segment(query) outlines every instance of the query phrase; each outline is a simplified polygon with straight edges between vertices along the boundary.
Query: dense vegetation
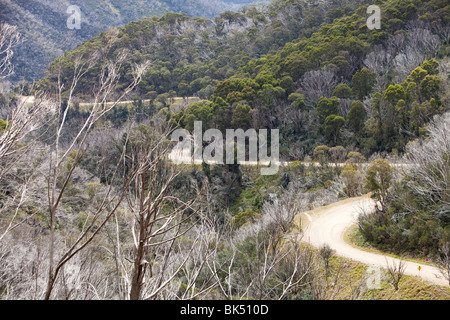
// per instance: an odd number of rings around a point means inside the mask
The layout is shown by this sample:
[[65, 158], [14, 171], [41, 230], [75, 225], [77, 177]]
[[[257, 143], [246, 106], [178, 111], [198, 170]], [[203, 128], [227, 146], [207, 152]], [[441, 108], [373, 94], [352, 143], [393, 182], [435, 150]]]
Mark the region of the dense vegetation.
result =
[[[170, 13], [159, 19], [146, 19], [132, 23], [119, 30], [112, 53], [124, 49], [132, 53], [131, 62], [151, 61], [151, 65], [133, 98], [154, 100], [177, 96], [198, 95], [203, 101], [192, 105], [186, 113], [172, 115], [185, 128], [192, 128], [193, 121], [201, 120], [210, 127], [225, 128], [280, 128], [282, 135], [282, 153], [286, 159], [300, 160], [298, 154], [311, 155], [315, 147], [325, 144], [331, 146], [342, 145], [350, 151], [358, 151], [367, 157], [376, 152], [404, 152], [407, 141], [420, 137], [422, 127], [436, 114], [442, 114], [448, 103], [439, 73], [439, 64], [432, 57], [448, 57], [446, 1], [389, 1], [381, 5], [385, 16], [381, 30], [367, 30], [365, 5], [354, 12], [351, 3], [335, 2], [327, 9], [306, 6], [303, 1], [274, 1], [264, 12], [254, 7], [242, 12], [226, 12], [217, 17], [213, 26], [209, 20]], [[41, 82], [39, 88], [50, 88], [61, 67], [63, 78], [69, 79], [71, 74], [70, 63], [75, 56], [87, 54], [109, 39], [107, 33], [85, 43], [51, 64], [48, 78]], [[89, 99], [89, 90], [94, 84], [98, 71], [94, 68], [79, 90], [79, 97]], [[131, 73], [131, 67], [125, 67], [122, 81], [127, 82]]]
[[368, 173], [368, 188], [375, 191], [374, 197], [382, 204], [374, 213], [368, 213], [361, 216], [359, 220], [360, 230], [367, 240], [375, 246], [387, 251], [424, 257], [434, 261], [448, 254], [450, 239], [449, 182], [449, 142], [448, 144], [450, 114], [446, 112], [444, 116], [435, 118], [426, 133], [427, 140], [421, 141], [416, 141], [408, 146], [408, 159], [411, 167], [403, 178], [396, 181], [394, 170], [386, 163], [374, 164]]
[[[125, 49], [132, 53], [132, 58], [125, 69], [125, 74], [122, 82], [126, 83], [126, 73], [130, 73], [132, 62], [150, 60], [152, 65], [139, 87], [138, 95], [142, 98], [151, 98], [155, 94], [161, 94], [173, 91], [179, 96], [199, 95], [207, 98], [211, 95], [219, 80], [224, 80], [235, 74], [237, 69], [243, 66], [251, 59], [265, 54], [270, 51], [274, 52], [287, 42], [296, 39], [300, 36], [308, 36], [323, 23], [327, 23], [355, 9], [359, 2], [347, 1], [329, 4], [331, 9], [326, 8], [324, 4], [310, 6], [302, 1], [275, 1], [266, 7], [253, 6], [238, 12], [226, 11], [212, 20], [198, 17], [191, 18], [183, 13], [169, 13], [160, 18], [148, 18], [133, 22], [120, 29], [114, 49], [108, 54], [113, 54], [116, 50]], [[85, 43], [74, 50], [65, 54], [63, 58], [55, 60], [49, 68], [52, 74], [60, 67], [64, 70], [63, 76], [68, 77], [67, 70], [73, 57], [91, 52], [100, 46], [108, 37], [107, 32]], [[80, 87], [81, 92], [89, 95], [89, 85], [95, 81], [95, 77], [90, 77], [85, 86]]]
[[[448, 253], [449, 232], [448, 189], [449, 158], [448, 137], [449, 86], [448, 69], [448, 3], [443, 0], [376, 1], [383, 11], [382, 30], [367, 30], [367, 1], [324, 1], [316, 6], [301, 0], [277, 0], [266, 7], [253, 7], [237, 12], [227, 11], [212, 20], [176, 13], [140, 20], [104, 33], [67, 52], [50, 65], [45, 78], [32, 85], [26, 83], [0, 98], [0, 125], [0, 297], [16, 299], [207, 299], [364, 299], [379, 295], [366, 287], [365, 267], [348, 268], [350, 263], [335, 257], [327, 247], [316, 250], [296, 240], [301, 236], [301, 224], [294, 219], [298, 213], [369, 192], [378, 203], [375, 211], [360, 216], [359, 230], [369, 242], [385, 250], [437, 257]], [[174, 128], [192, 129], [194, 121], [203, 120], [203, 128], [281, 129], [282, 159], [292, 161], [274, 176], [260, 176], [256, 167], [237, 165], [195, 165], [177, 166], [166, 159], [173, 143], [169, 137]], [[402, 157], [410, 161], [411, 170], [401, 175], [388, 161]], [[33, 107], [23, 110], [19, 94], [36, 95]], [[198, 96], [194, 102], [176, 98]], [[343, 281], [349, 271], [353, 279]]]
[[[376, 154], [403, 155], [409, 141], [427, 136], [426, 124], [435, 116], [448, 111], [449, 103], [447, 75], [437, 60], [447, 61], [449, 52], [448, 25], [448, 4], [444, 1], [379, 1], [383, 14], [381, 30], [367, 30], [365, 6], [359, 7], [346, 2], [333, 1], [327, 9], [307, 6], [301, 1], [275, 1], [264, 10], [253, 8], [238, 13], [226, 12], [216, 18], [213, 27], [208, 19], [192, 18], [182, 14], [168, 14], [159, 19], [147, 19], [129, 24], [118, 32], [116, 50], [125, 48], [133, 53], [133, 61], [151, 60], [152, 64], [139, 87], [135, 99], [163, 100], [168, 97], [197, 95], [204, 100], [191, 104], [187, 110], [173, 113], [168, 109], [163, 113], [183, 127], [193, 131], [193, 121], [202, 120], [204, 131], [208, 128], [279, 128], [281, 132], [282, 157], [287, 160], [303, 160], [306, 155], [322, 163], [345, 161], [358, 153], [356, 162], [362, 162]], [[64, 66], [76, 55], [85, 54], [105, 41], [106, 33], [86, 43], [52, 64], [50, 72], [63, 65], [63, 74], [69, 77], [71, 73]], [[342, 194], [353, 196], [362, 193], [361, 178], [355, 167], [349, 166], [343, 171], [344, 187]], [[240, 203], [241, 178], [226, 195], [232, 200], [225, 204]], [[327, 182], [333, 178], [325, 174], [313, 185], [327, 187]], [[89, 80], [80, 90], [80, 97], [88, 98], [90, 93], [82, 88], [91, 86]], [[393, 205], [391, 211], [398, 215], [399, 205]], [[366, 236], [389, 245], [378, 236]], [[41, 85], [51, 84], [51, 75]], [[248, 210], [260, 210], [257, 206]], [[386, 219], [380, 226], [392, 220]]]
[[[158, 1], [148, 0], [134, 0], [130, 1], [118, 0], [78, 0], [74, 2], [59, 0], [38, 0], [34, 1], [20, 0], [0, 1], [0, 21], [18, 26], [19, 30], [23, 36], [24, 43], [16, 50], [13, 60], [16, 67], [16, 73], [8, 79], [15, 84], [21, 80], [34, 81], [42, 78], [47, 67], [54, 59], [62, 55], [64, 51], [72, 49], [83, 42], [92, 38], [113, 27], [122, 26], [133, 21], [147, 17], [161, 16], [168, 12], [183, 12], [193, 17], [198, 16], [211, 18], [227, 10], [237, 10], [244, 5], [250, 4], [255, 1], [249, 0], [162, 0]], [[80, 29], [76, 30], [67, 29], [67, 21], [70, 16], [67, 11], [69, 5], [76, 5], [80, 8], [82, 21]]]

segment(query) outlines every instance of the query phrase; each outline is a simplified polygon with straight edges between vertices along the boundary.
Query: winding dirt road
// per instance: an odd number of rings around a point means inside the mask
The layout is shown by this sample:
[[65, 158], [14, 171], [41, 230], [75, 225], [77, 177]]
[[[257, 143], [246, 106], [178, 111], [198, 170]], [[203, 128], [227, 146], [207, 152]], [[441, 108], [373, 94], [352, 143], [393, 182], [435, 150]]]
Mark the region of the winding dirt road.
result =
[[[368, 265], [386, 268], [387, 264], [399, 263], [399, 260], [384, 255], [367, 252], [354, 247], [344, 241], [344, 232], [351, 226], [356, 223], [358, 215], [363, 208], [369, 210], [374, 207], [374, 202], [366, 196], [363, 197], [348, 199], [316, 210], [314, 214], [303, 213], [303, 219], [309, 221], [308, 225], [305, 229], [303, 241], [308, 241], [317, 248], [327, 243], [335, 251], [337, 255], [361, 262]], [[405, 274], [422, 277], [425, 280], [437, 285], [448, 286], [448, 282], [442, 276], [437, 268], [407, 261], [406, 264]], [[419, 265], [421, 269], [419, 272]]]

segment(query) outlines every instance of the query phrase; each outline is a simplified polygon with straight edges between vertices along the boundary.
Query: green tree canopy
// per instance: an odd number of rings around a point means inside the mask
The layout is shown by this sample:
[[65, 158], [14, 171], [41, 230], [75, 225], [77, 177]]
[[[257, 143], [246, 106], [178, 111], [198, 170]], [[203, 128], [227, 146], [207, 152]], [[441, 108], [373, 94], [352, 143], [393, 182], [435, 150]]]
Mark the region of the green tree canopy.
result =
[[345, 123], [345, 119], [341, 116], [333, 115], [329, 115], [325, 120], [324, 128], [325, 134], [329, 140], [333, 142], [335, 146], [337, 144], [340, 138], [340, 132]]
[[348, 126], [355, 134], [360, 135], [361, 132], [364, 126], [364, 124], [366, 117], [366, 111], [364, 105], [361, 101], [354, 101], [352, 104], [350, 109], [347, 115], [347, 124]]
[[377, 159], [369, 165], [366, 175], [366, 186], [372, 193], [372, 197], [381, 203], [384, 209], [385, 208], [384, 204], [386, 199], [388, 195], [388, 189], [390, 188], [393, 178], [393, 170], [389, 163], [382, 159]]
[[328, 98], [324, 97], [323, 97], [319, 99], [317, 107], [317, 111], [320, 123], [324, 123], [325, 120], [328, 116], [337, 114], [338, 112], [339, 101], [337, 97]]
[[375, 84], [376, 74], [371, 72], [366, 68], [364, 68], [357, 72], [356, 72], [352, 78], [352, 85], [353, 85], [352, 89], [353, 93], [358, 100], [362, 100], [372, 92], [373, 86]]

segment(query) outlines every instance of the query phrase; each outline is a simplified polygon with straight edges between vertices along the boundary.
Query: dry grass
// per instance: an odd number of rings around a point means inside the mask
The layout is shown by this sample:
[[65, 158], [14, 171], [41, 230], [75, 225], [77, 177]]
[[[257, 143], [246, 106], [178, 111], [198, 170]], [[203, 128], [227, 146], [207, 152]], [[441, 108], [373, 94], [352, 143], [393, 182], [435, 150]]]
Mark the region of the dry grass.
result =
[[[424, 281], [420, 277], [404, 275], [399, 284], [399, 291], [395, 290], [392, 284], [389, 283], [385, 274], [385, 270], [381, 269], [382, 275], [380, 289], [368, 289], [366, 285], [366, 273], [368, 266], [353, 260], [335, 256], [330, 261], [331, 269], [336, 271], [339, 265], [343, 268], [339, 280], [339, 292], [333, 299], [338, 300], [358, 299], [367, 300], [450, 300], [450, 288], [437, 286]], [[358, 294], [354, 293], [358, 290]]]

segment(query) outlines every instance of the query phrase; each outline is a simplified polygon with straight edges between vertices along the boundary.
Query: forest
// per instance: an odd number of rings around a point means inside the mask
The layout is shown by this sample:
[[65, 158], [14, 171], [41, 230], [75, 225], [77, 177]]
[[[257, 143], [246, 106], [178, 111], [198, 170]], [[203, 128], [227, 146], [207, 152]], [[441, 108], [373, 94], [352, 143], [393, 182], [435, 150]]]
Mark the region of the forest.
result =
[[[311, 154], [317, 145], [343, 146], [360, 152], [367, 157], [376, 152], [403, 152], [408, 141], [420, 137], [422, 128], [433, 116], [444, 112], [443, 90], [441, 83], [439, 63], [434, 58], [445, 58], [448, 51], [448, 34], [445, 27], [448, 7], [444, 1], [401, 1], [387, 3], [381, 31], [368, 29], [366, 25], [367, 13], [361, 8], [351, 15], [347, 15], [358, 3], [332, 0], [331, 7], [308, 7], [304, 1], [274, 1], [264, 12], [252, 7], [244, 12], [226, 12], [215, 18], [214, 25], [209, 19], [191, 18], [184, 14], [168, 14], [159, 19], [144, 19], [90, 40], [51, 64], [47, 76], [37, 84], [38, 90], [48, 91], [55, 82], [60, 70], [62, 79], [72, 74], [70, 63], [76, 55], [87, 55], [99, 48], [116, 32], [118, 37], [109, 54], [123, 50], [131, 52], [130, 61], [124, 65], [123, 73], [116, 89], [121, 90], [131, 75], [131, 64], [152, 61], [137, 88], [132, 99], [156, 101], [179, 96], [197, 96], [204, 100], [190, 107], [180, 125], [191, 128], [193, 120], [201, 120], [219, 128], [235, 128], [239, 126], [257, 128], [278, 128], [282, 131], [284, 155], [291, 160], [303, 160], [297, 156], [290, 156], [289, 152]], [[95, 65], [75, 92], [80, 99], [91, 99], [90, 91], [99, 69]], [[180, 114], [169, 115], [179, 122]]]
[[23, 80], [36, 81], [43, 77], [49, 63], [69, 50], [111, 28], [118, 26], [122, 27], [126, 24], [147, 17], [160, 17], [169, 12], [182, 12], [192, 16], [211, 18], [227, 10], [236, 11], [244, 5], [255, 1], [249, 0], [115, 0], [79, 0], [70, 2], [70, 5], [74, 5], [80, 9], [81, 20], [79, 29], [68, 29], [67, 24], [73, 10], [68, 11], [69, 1], [65, 0], [1, 0], [0, 5], [0, 21], [17, 26], [24, 40], [21, 46], [15, 48], [15, 54], [12, 58], [15, 67], [15, 73], [9, 77], [9, 81], [16, 83]]
[[[370, 195], [374, 201], [373, 210], [361, 212], [356, 222], [356, 234], [367, 248], [411, 259], [420, 259], [439, 268], [449, 282], [450, 250], [450, 140], [450, 71], [450, 6], [446, 0], [376, 0], [382, 11], [381, 30], [367, 28], [367, 7], [372, 1], [329, 0], [320, 2], [300, 0], [276, 0], [264, 5], [252, 5], [206, 18], [173, 12], [114, 27], [68, 51], [50, 63], [44, 76], [35, 82], [24, 81], [0, 94], [0, 299], [116, 300], [285, 300], [448, 299], [449, 289], [418, 282], [388, 268], [384, 287], [377, 291], [367, 286], [367, 265], [338, 256], [329, 246], [313, 247], [303, 240], [304, 222], [299, 215], [340, 201]], [[194, 121], [202, 121], [203, 129], [278, 129], [280, 133], [280, 156], [284, 164], [276, 175], [261, 176], [259, 167], [236, 164], [174, 164], [169, 157], [174, 144], [170, 135], [177, 129], [194, 130]], [[0, 23], [0, 81], [9, 79], [14, 71], [12, 51], [21, 44], [18, 27]]]

